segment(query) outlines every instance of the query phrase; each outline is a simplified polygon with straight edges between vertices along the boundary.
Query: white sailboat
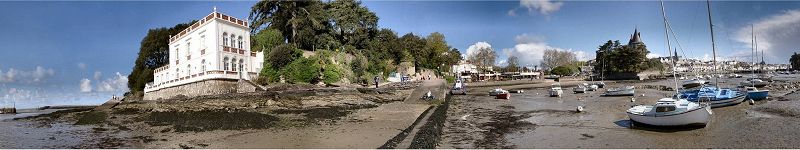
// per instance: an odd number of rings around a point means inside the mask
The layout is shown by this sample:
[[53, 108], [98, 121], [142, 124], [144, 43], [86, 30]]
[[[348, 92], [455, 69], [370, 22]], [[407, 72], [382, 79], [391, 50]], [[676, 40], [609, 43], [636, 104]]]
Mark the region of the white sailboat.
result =
[[[711, 120], [712, 111], [706, 103], [696, 103], [674, 96], [676, 97], [663, 98], [657, 101], [655, 105], [640, 105], [634, 106], [626, 111], [631, 121], [656, 126], [671, 126], [694, 125], [701, 125], [705, 126]], [[662, 15], [664, 19], [667, 48], [670, 52], [669, 36], [667, 32], [668, 28], [668, 25], [662, 1], [661, 3]], [[676, 95], [677, 93], [677, 77], [675, 77], [675, 64], [673, 58], [672, 69], [675, 82]], [[709, 18], [710, 16], [710, 5], [709, 7]]]

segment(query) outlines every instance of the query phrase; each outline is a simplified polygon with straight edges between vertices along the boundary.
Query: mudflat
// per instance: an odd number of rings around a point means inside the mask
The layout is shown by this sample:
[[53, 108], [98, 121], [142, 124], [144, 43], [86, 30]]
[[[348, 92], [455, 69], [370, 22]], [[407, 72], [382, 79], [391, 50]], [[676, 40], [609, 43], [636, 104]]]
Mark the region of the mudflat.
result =
[[[795, 148], [800, 147], [800, 131], [795, 128], [800, 125], [800, 93], [796, 92], [800, 79], [793, 75], [780, 77], [767, 88], [772, 90], [768, 100], [756, 101], [755, 105], [750, 105], [746, 102], [734, 106], [715, 108], [711, 123], [704, 127], [686, 127], [664, 128], [647, 127], [631, 123], [625, 112], [632, 104], [652, 104], [658, 99], [676, 93], [652, 87], [674, 87], [673, 80], [607, 82], [606, 88], [633, 85], [637, 87], [635, 96], [619, 97], [600, 97], [604, 89], [580, 94], [571, 93], [571, 86], [584, 81], [572, 81], [562, 82], [565, 88], [563, 97], [549, 97], [546, 92], [549, 84], [545, 83], [528, 85], [499, 86], [505, 89], [525, 89], [525, 93], [513, 94], [511, 100], [499, 100], [486, 94], [493, 87], [471, 88], [468, 95], [456, 95], [452, 97], [449, 111], [439, 148]], [[720, 79], [720, 86], [734, 88], [742, 79], [737, 78], [729, 79]], [[578, 106], [583, 106], [586, 111], [580, 112], [575, 111]], [[631, 97], [637, 101], [631, 103]]]

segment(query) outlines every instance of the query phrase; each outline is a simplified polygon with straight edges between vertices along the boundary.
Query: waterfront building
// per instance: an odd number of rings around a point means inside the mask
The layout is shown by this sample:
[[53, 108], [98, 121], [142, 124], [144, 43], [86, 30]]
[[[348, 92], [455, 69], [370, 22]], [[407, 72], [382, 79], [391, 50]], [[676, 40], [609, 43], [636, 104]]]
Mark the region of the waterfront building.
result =
[[169, 63], [154, 70], [153, 78], [153, 82], [147, 84], [144, 90], [145, 94], [160, 90], [202, 81], [212, 80], [235, 81], [255, 79], [262, 67], [264, 54], [251, 51], [250, 45], [250, 35], [251, 31], [247, 21], [239, 19], [217, 12], [215, 7], [213, 12], [198, 20], [198, 21], [177, 34], [169, 37]]

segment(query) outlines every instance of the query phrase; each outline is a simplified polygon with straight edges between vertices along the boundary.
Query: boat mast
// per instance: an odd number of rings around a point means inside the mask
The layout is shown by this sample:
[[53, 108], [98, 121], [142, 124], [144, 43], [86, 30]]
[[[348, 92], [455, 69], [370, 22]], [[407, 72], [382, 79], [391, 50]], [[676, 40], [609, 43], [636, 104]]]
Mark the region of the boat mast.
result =
[[[751, 44], [752, 48], [751, 51], [751, 62], [752, 60], [751, 71], [754, 78], [755, 76], [755, 53], [756, 45], [755, 47], [756, 39], [754, 32], [754, 26], [755, 25], [751, 24], [751, 33], [752, 35], [751, 40]], [[753, 87], [755, 87], [755, 82], [751, 81]]]
[[[713, 25], [711, 17], [710, 2], [710, 0], [707, 0], [707, 8], [708, 14], [709, 24], [711, 35], [712, 48], [713, 62], [713, 74], [717, 75], [717, 67], [716, 62], [717, 64], [716, 57], [716, 50], [715, 45]], [[717, 88], [718, 90], [718, 83], [719, 77], [717, 76], [715, 76], [715, 85]]]
[[663, 6], [663, 1], [664, 0], [660, 1], [661, 6], [662, 16], [664, 24], [665, 38], [667, 46], [668, 53], [670, 56], [669, 58], [672, 62], [673, 60], [672, 67], [672, 74], [674, 79], [675, 89], [676, 94], [679, 94], [677, 88], [678, 90], [678, 83], [675, 71], [675, 61], [672, 55], [671, 47], [669, 37], [668, 31], [667, 20], [665, 13], [664, 4]]

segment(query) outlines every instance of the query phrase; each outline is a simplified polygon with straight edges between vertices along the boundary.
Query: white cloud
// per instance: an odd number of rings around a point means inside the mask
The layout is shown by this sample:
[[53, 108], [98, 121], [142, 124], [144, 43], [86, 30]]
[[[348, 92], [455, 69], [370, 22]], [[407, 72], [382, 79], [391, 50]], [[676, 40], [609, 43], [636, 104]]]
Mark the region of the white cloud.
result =
[[[778, 14], [770, 16], [768, 16], [754, 22], [753, 23], [755, 27], [755, 34], [758, 40], [758, 50], [763, 50], [765, 55], [765, 60], [774, 60], [773, 63], [776, 61], [785, 63], [793, 52], [797, 52], [800, 47], [800, 35], [800, 10], [789, 10]], [[734, 40], [745, 44], [745, 47], [751, 47], [751, 26], [746, 26], [739, 29], [736, 33]]]
[[79, 89], [80, 87], [80, 92], [85, 92], [83, 93], [90, 92], [92, 91], [91, 83], [91, 80], [84, 78], [80, 80], [80, 84]]
[[542, 58], [545, 50], [554, 49], [560, 51], [566, 51], [574, 53], [578, 59], [583, 61], [587, 60], [594, 59], [593, 53], [589, 53], [582, 51], [578, 51], [570, 49], [565, 49], [551, 46], [544, 42], [543, 38], [530, 36], [526, 34], [523, 34], [515, 37], [517, 44], [512, 48], [507, 48], [503, 49], [503, 53], [508, 57], [512, 56], [516, 56], [519, 60], [519, 64], [525, 66], [537, 66], [541, 64]]
[[475, 44], [471, 45], [468, 47], [466, 53], [461, 56], [465, 59], [469, 58], [469, 56], [474, 55], [478, 52], [479, 49], [484, 48], [491, 48], [491, 45], [488, 43], [483, 41], [481, 42], [476, 42]]
[[127, 76], [120, 74], [122, 73], [116, 72], [115, 76], [111, 78], [109, 78], [97, 84], [97, 91], [102, 92], [126, 92], [128, 91], [127, 84], [128, 80]]
[[40, 66], [37, 66], [35, 70], [32, 73], [32, 78], [34, 82], [39, 82], [43, 80], [48, 77], [54, 76], [54, 71], [52, 68], [48, 69], [46, 69]]
[[662, 55], [655, 53], [651, 53], [653, 52], [649, 53], [645, 56], [648, 58], [655, 58], [662, 57]]
[[13, 68], [8, 68], [8, 70], [4, 72], [0, 68], [0, 83], [12, 83], [16, 82], [29, 83], [37, 83], [42, 82], [51, 77], [55, 75], [55, 71], [51, 68], [45, 68], [37, 65], [34, 69], [28, 71], [24, 70], [21, 70]]
[[[550, 0], [520, 0], [520, 6], [525, 8], [527, 9], [529, 13], [533, 13], [534, 11], [538, 11], [540, 14], [547, 15], [554, 12], [559, 10], [563, 4], [563, 2], [558, 2]], [[513, 9], [509, 11], [509, 15], [515, 14], [515, 9]]]
[[102, 72], [98, 71], [95, 71], [93, 77], [94, 80], [100, 80], [100, 79], [102, 76]]
[[88, 69], [87, 68], [87, 65], [85, 63], [81, 62], [80, 61], [77, 65], [79, 69], [84, 70]]

